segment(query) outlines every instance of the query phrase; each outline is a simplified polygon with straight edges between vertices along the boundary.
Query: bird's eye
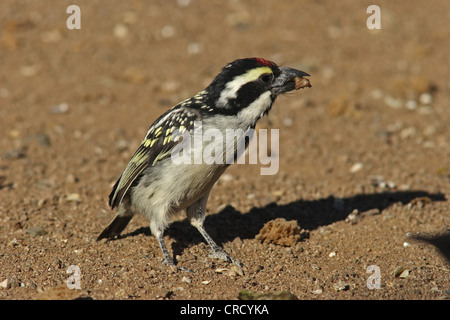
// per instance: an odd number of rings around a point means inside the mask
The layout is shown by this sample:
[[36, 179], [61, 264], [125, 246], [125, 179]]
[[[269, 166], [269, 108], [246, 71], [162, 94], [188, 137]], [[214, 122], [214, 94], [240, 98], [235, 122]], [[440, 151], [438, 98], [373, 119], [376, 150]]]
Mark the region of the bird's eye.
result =
[[272, 81], [273, 75], [268, 73], [267, 73], [265, 74], [264, 74], [260, 76], [260, 80], [265, 83], [270, 83]]

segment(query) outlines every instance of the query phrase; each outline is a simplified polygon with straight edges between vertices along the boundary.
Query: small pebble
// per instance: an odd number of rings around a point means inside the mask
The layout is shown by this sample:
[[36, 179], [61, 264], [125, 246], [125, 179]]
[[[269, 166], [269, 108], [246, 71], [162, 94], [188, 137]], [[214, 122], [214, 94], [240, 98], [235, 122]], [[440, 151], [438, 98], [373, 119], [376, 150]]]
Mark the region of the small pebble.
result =
[[273, 191], [272, 194], [272, 195], [276, 197], [280, 197], [284, 195], [285, 191], [284, 193], [284, 190], [275, 190], [277, 191]]
[[197, 42], [192, 42], [188, 44], [187, 49], [187, 53], [193, 55], [200, 53], [203, 49], [203, 45], [201, 43]]
[[27, 143], [32, 141], [33, 140], [37, 141], [38, 144], [42, 146], [49, 146], [52, 144], [48, 135], [44, 133], [39, 133], [37, 134], [28, 136], [25, 140]]
[[[393, 273], [394, 277], [399, 277], [406, 271], [407, 271], [406, 267], [402, 266], [398, 266], [398, 268], [397, 266]], [[408, 273], [409, 275], [409, 270]]]
[[119, 39], [123, 39], [127, 38], [129, 33], [128, 28], [127, 26], [121, 23], [114, 25], [113, 34], [114, 36]]
[[322, 294], [323, 292], [323, 288], [321, 287], [311, 292], [314, 294]]
[[178, 5], [178, 6], [182, 7], [186, 7], [190, 5], [191, 1], [192, 0], [178, 0], [176, 1]]
[[406, 139], [415, 135], [416, 135], [417, 130], [413, 127], [409, 127], [404, 129], [400, 131], [400, 136], [402, 139]]
[[164, 38], [169, 38], [173, 37], [175, 33], [175, 29], [174, 27], [170, 25], [165, 25], [161, 30], [161, 36]]
[[230, 269], [224, 268], [219, 268], [215, 269], [215, 272], [218, 273], [223, 273], [229, 270]]
[[15, 247], [20, 245], [16, 238], [14, 238], [14, 239], [10, 241], [7, 243], [7, 247]]
[[350, 172], [353, 173], [355, 173], [359, 171], [363, 168], [363, 164], [360, 162], [355, 163], [350, 169]]
[[287, 127], [291, 127], [293, 125], [293, 121], [292, 118], [287, 117], [283, 119], [283, 125]]
[[68, 112], [69, 110], [69, 105], [65, 102], [64, 102], [57, 105], [51, 107], [50, 111], [54, 114], [64, 114]]
[[405, 269], [399, 276], [400, 278], [404, 278], [408, 277], [410, 272], [409, 270]]
[[378, 100], [382, 98], [383, 96], [383, 92], [379, 89], [375, 89], [371, 91], [370, 94], [372, 98]]
[[66, 201], [71, 202], [81, 202], [81, 199], [79, 194], [77, 193], [71, 193], [66, 196]]
[[191, 279], [187, 277], [183, 277], [181, 281], [185, 283], [191, 283]]
[[422, 93], [419, 98], [420, 103], [424, 105], [428, 105], [431, 104], [432, 100], [432, 97], [430, 93]]
[[34, 237], [38, 236], [42, 236], [48, 233], [40, 226], [34, 226], [36, 227], [32, 227], [26, 230], [27, 233], [31, 235], [30, 236]]
[[123, 71], [122, 75], [122, 79], [127, 82], [135, 84], [143, 84], [147, 82], [148, 78], [145, 72], [141, 69], [137, 67], [133, 66], [129, 66]]
[[21, 149], [14, 149], [8, 150], [2, 153], [1, 155], [4, 159], [9, 160], [19, 159], [27, 157], [26, 156], [26, 150], [23, 148], [19, 148]]
[[394, 109], [398, 109], [402, 107], [403, 103], [403, 100], [401, 99], [397, 99], [390, 96], [386, 96], [384, 99], [385, 104], [390, 107]]
[[31, 65], [29, 66], [24, 66], [20, 67], [20, 71], [22, 75], [26, 77], [30, 77], [35, 76], [38, 72], [38, 67], [35, 65]]
[[359, 211], [356, 209], [355, 209], [346, 217], [345, 222], [348, 222], [352, 224], [356, 224], [362, 220], [362, 218], [359, 214]]
[[337, 291], [345, 291], [350, 289], [350, 285], [342, 281], [338, 281], [338, 282], [333, 284], [334, 289]]
[[16, 279], [12, 278], [6, 278], [5, 280], [0, 283], [0, 287], [5, 288], [3, 289], [8, 289], [20, 286]]
[[407, 102], [406, 100], [405, 107], [409, 110], [413, 110], [417, 109], [417, 105], [418, 106], [416, 101], [414, 100], [408, 100]]
[[126, 151], [127, 150], [130, 144], [127, 140], [123, 139], [120, 139], [116, 141], [115, 146], [118, 152]]
[[377, 208], [373, 208], [375, 209], [372, 209], [365, 211], [359, 214], [363, 217], [377, 215], [381, 213], [381, 211]]
[[219, 181], [224, 182], [229, 182], [233, 180], [235, 178], [232, 175], [228, 174], [223, 174], [219, 179]]

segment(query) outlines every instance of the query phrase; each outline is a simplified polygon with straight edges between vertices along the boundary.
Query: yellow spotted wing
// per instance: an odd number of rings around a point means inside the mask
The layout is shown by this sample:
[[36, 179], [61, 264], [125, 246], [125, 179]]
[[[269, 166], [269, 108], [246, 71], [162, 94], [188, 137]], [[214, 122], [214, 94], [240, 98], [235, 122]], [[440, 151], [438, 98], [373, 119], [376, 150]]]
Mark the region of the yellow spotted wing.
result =
[[112, 209], [118, 206], [132, 185], [138, 182], [140, 177], [144, 170], [150, 166], [154, 166], [157, 162], [169, 157], [174, 146], [179, 143], [182, 139], [176, 138], [176, 134], [193, 130], [194, 121], [201, 121], [199, 113], [194, 109], [184, 107], [189, 102], [178, 105], [167, 112], [157, 119], [149, 129], [141, 144], [129, 162], [123, 173], [114, 186], [109, 197], [109, 204]]

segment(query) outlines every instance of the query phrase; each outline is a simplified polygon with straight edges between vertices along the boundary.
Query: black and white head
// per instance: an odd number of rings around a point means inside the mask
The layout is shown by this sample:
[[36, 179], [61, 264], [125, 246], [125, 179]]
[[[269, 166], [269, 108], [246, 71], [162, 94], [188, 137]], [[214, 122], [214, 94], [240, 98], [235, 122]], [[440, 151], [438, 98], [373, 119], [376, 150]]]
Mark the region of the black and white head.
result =
[[206, 89], [208, 100], [207, 105], [215, 107], [214, 113], [234, 115], [247, 119], [254, 125], [256, 121], [269, 111], [273, 103], [278, 95], [297, 89], [311, 86], [309, 80], [305, 77], [310, 75], [302, 71], [287, 67], [279, 67], [273, 62], [260, 58], [248, 58], [237, 60], [226, 65], [223, 69]]

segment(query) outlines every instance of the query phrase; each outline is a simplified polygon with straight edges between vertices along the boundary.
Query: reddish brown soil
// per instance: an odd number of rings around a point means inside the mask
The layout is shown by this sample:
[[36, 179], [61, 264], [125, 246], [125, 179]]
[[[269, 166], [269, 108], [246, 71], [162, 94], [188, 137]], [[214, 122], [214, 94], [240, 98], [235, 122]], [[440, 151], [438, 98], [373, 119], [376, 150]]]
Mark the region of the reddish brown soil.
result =
[[[243, 289], [259, 294], [288, 291], [300, 299], [448, 299], [450, 287], [449, 265], [432, 245], [411, 241], [407, 233], [442, 233], [450, 228], [450, 86], [448, 74], [450, 44], [449, 1], [377, 1], [381, 9], [381, 30], [369, 30], [366, 26], [368, 1], [90, 1], [81, 3], [81, 30], [66, 29], [67, 7], [77, 1], [6, 1], [0, 1], [0, 248], [0, 299], [32, 299], [89, 297], [95, 299], [236, 299]], [[132, 220], [121, 239], [101, 243], [94, 240], [115, 214], [107, 207], [107, 195], [152, 122], [169, 107], [203, 89], [226, 63], [241, 57], [262, 57], [310, 72], [312, 87], [278, 99], [269, 116], [260, 122], [260, 128], [279, 129], [279, 171], [275, 176], [260, 176], [260, 165], [233, 165], [213, 190], [208, 204], [206, 226], [213, 238], [244, 264], [244, 275], [237, 275], [227, 263], [207, 258], [208, 249], [198, 232], [183, 219], [176, 220], [166, 232], [166, 241], [178, 264], [196, 272], [183, 273], [160, 265], [161, 255], [156, 239], [150, 234], [147, 220], [139, 216]], [[290, 241], [261, 241], [257, 236], [265, 224], [280, 217], [295, 222], [284, 231]], [[81, 290], [66, 288], [70, 265], [78, 266], [81, 273]], [[382, 281], [380, 289], [368, 289], [368, 266], [378, 265]], [[359, 214], [355, 220], [346, 219], [356, 209]]]

